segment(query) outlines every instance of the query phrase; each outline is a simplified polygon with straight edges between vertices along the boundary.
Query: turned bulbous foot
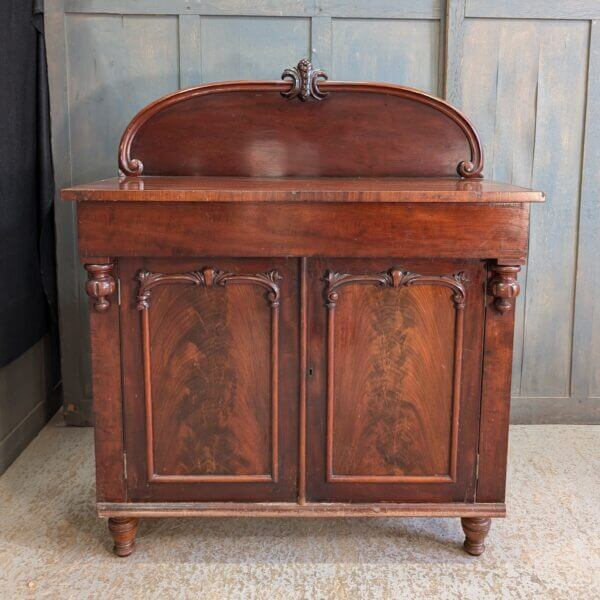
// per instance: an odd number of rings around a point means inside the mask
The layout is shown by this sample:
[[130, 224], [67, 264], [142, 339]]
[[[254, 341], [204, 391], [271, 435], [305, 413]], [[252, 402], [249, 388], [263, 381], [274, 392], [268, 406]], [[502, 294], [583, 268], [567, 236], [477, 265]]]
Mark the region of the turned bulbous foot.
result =
[[120, 557], [124, 557], [128, 556], [134, 551], [135, 545], [135, 537], [138, 526], [138, 519], [131, 517], [116, 517], [108, 519], [108, 527], [114, 542], [113, 552]]
[[471, 518], [461, 518], [461, 524], [466, 537], [465, 536], [464, 548], [466, 552], [474, 556], [479, 556], [484, 552], [485, 548], [484, 541], [490, 529], [491, 523], [491, 519], [488, 517], [475, 517]]

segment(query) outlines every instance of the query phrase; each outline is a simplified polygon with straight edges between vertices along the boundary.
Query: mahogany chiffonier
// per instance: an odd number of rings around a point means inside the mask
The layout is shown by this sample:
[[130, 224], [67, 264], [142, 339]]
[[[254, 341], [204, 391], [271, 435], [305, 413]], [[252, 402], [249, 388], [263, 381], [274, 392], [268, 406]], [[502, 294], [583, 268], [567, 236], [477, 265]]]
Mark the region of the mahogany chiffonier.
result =
[[62, 199], [77, 202], [79, 249], [88, 277], [86, 288], [90, 301], [98, 513], [108, 518], [117, 556], [131, 554], [139, 517], [217, 516], [320, 517], [410, 516], [461, 517], [469, 554], [481, 554], [492, 517], [504, 517], [514, 303], [519, 291], [517, 274], [527, 255], [530, 203], [543, 201], [542, 193], [482, 179], [483, 152], [474, 126], [452, 106], [421, 91], [389, 84], [331, 81], [305, 59], [276, 81], [239, 81], [203, 85], [164, 96], [139, 112], [124, 131], [119, 150], [120, 177], [64, 189]]

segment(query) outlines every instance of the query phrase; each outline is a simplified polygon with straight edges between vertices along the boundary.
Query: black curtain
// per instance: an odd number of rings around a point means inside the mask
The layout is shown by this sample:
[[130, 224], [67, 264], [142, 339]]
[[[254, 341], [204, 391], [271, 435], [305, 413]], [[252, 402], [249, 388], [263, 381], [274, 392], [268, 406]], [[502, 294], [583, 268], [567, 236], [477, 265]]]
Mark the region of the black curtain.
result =
[[15, 359], [43, 336], [50, 328], [53, 334], [53, 362], [50, 375], [54, 384], [59, 380], [56, 326], [57, 316], [53, 211], [54, 185], [51, 154], [48, 85], [42, 10], [34, 0], [1, 0], [0, 5], [0, 286], [0, 367]]

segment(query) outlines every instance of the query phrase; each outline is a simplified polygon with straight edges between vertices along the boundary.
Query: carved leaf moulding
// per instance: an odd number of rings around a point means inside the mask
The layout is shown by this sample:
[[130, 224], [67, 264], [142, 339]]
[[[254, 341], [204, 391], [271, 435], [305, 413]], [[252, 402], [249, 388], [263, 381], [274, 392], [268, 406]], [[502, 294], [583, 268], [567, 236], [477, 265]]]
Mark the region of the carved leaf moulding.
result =
[[245, 283], [256, 284], [266, 288], [268, 292], [267, 297], [271, 308], [279, 307], [280, 291], [278, 282], [283, 278], [276, 269], [264, 273], [248, 274], [238, 274], [209, 267], [184, 273], [166, 274], [151, 272], [141, 268], [136, 277], [139, 283], [137, 299], [137, 310], [149, 310], [152, 289], [157, 286], [167, 284], [180, 284], [197, 285], [209, 288], [217, 285], [224, 286], [230, 283]]
[[339, 288], [349, 284], [373, 284], [397, 289], [401, 287], [408, 287], [416, 285], [441, 285], [450, 288], [453, 292], [452, 299], [457, 310], [461, 310], [465, 308], [466, 294], [466, 288], [469, 282], [466, 273], [462, 272], [446, 275], [424, 275], [403, 270], [397, 266], [386, 271], [373, 274], [348, 274], [331, 271], [327, 272], [324, 278], [328, 283], [326, 292], [328, 308], [335, 309], [339, 296]]
[[[389, 83], [329, 81], [326, 73], [313, 67], [307, 59], [302, 59], [296, 67], [285, 69], [282, 74], [283, 81], [234, 81], [205, 84], [172, 93], [153, 102], [137, 113], [125, 130], [120, 141], [118, 157], [119, 171], [123, 176], [140, 177], [145, 169], [141, 160], [130, 155], [134, 139], [143, 126], [160, 112], [172, 106], [195, 97], [224, 93], [247, 92], [277, 92], [287, 99], [298, 98], [303, 102], [310, 98], [321, 100], [333, 91], [342, 92], [358, 92], [368, 94], [384, 94], [409, 99], [428, 106], [442, 113], [456, 124], [463, 132], [468, 142], [471, 152], [471, 158], [459, 162], [456, 169], [459, 176], [463, 178], [480, 177], [483, 169], [483, 151], [480, 139], [473, 125], [459, 110], [443, 100], [419, 90]], [[290, 80], [292, 86], [288, 89], [282, 89]]]

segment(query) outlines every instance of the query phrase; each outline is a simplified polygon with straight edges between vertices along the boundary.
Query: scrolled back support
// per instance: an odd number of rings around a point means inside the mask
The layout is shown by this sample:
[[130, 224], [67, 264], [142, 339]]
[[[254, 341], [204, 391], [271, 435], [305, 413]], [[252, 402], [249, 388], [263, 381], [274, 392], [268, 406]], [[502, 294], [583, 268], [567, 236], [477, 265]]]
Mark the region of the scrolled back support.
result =
[[[125, 176], [158, 175], [186, 176], [289, 177], [479, 177], [483, 168], [483, 153], [478, 135], [471, 123], [453, 106], [419, 90], [386, 83], [328, 81], [326, 73], [313, 67], [307, 59], [302, 59], [296, 67], [284, 70], [281, 81], [238, 81], [207, 84], [175, 92], [152, 103], [140, 111], [125, 130], [119, 148], [119, 168]], [[296, 97], [303, 102], [291, 102]]]

